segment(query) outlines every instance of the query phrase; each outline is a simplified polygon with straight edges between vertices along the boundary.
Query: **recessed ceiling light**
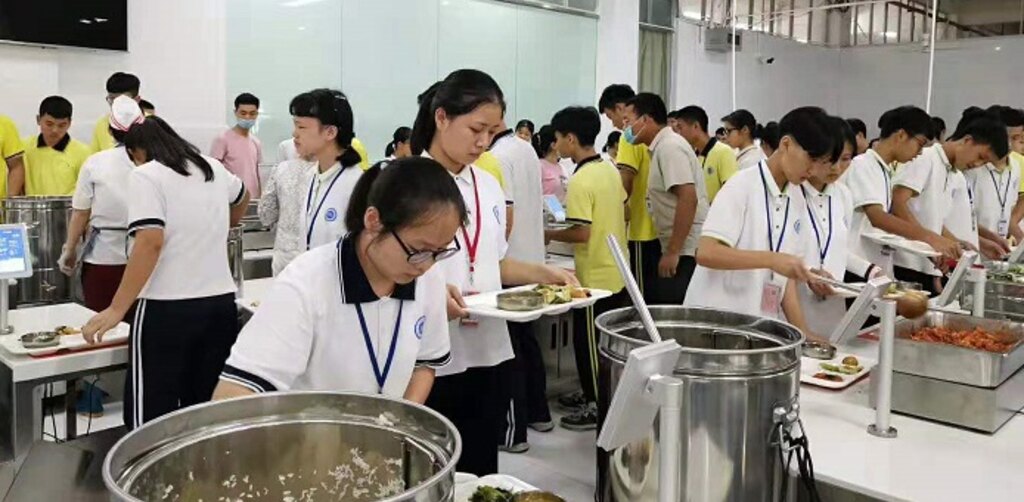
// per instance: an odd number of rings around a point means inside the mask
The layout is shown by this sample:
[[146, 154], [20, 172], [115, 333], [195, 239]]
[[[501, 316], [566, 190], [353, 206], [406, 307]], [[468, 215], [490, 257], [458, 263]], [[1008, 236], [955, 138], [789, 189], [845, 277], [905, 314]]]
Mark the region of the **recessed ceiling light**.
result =
[[86, 24], [87, 25], [92, 24], [93, 21], [89, 19], [82, 18], [78, 21], [82, 24]]

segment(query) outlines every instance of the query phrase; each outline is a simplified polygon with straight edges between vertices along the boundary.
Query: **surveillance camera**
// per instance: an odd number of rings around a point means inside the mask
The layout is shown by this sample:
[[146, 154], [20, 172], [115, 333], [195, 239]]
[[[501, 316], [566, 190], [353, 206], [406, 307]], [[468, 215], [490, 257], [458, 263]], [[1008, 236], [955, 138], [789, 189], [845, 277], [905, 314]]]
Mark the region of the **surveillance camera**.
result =
[[775, 61], [775, 57], [759, 57], [758, 59], [761, 64], [770, 65], [772, 65]]

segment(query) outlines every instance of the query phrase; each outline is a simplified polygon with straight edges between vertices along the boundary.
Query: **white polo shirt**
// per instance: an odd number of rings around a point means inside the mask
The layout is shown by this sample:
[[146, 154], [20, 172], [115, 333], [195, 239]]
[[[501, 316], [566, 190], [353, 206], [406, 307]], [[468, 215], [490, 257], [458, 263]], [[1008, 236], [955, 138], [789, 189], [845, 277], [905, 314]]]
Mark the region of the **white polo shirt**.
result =
[[81, 258], [83, 262], [102, 265], [123, 265], [127, 263], [126, 246], [128, 226], [128, 208], [127, 201], [129, 178], [135, 166], [123, 145], [113, 149], [101, 151], [90, 156], [83, 164], [72, 201], [73, 210], [91, 210], [89, 222], [90, 232], [86, 237], [86, 241]]
[[870, 149], [868, 151], [855, 157], [839, 181], [849, 190], [852, 206], [854, 210], [850, 225], [850, 235], [848, 241], [848, 248], [851, 254], [862, 257], [877, 265], [883, 264], [880, 245], [861, 237], [863, 233], [874, 229], [864, 210], [867, 206], [878, 205], [887, 213], [891, 211], [893, 171], [874, 150]]
[[[827, 185], [823, 192], [819, 192], [809, 183], [805, 182], [801, 187], [806, 203], [806, 210], [804, 216], [809, 234], [805, 241], [804, 261], [809, 268], [823, 269], [836, 279], [841, 280], [854, 261], [848, 247], [853, 210], [850, 192], [841, 184]], [[799, 296], [807, 323], [812, 332], [824, 335], [830, 333], [846, 312], [845, 299], [834, 296], [822, 299], [815, 296], [805, 283], [798, 288]], [[858, 266], [853, 272], [863, 275], [865, 271]]]
[[337, 241], [347, 233], [345, 218], [353, 190], [363, 172], [357, 164], [343, 167], [338, 161], [332, 167], [321, 173], [315, 163], [308, 170], [306, 176], [306, 189], [301, 224], [307, 250]]
[[508, 241], [508, 257], [530, 263], [544, 263], [545, 258], [542, 179], [539, 158], [531, 145], [514, 134], [512, 130], [508, 130], [495, 140], [490, 150], [501, 165], [502, 171], [508, 190], [512, 193], [514, 218], [512, 231]]
[[211, 181], [206, 181], [202, 172], [192, 164], [188, 165], [190, 176], [184, 176], [153, 160], [134, 169], [129, 177], [128, 206], [129, 236], [140, 230], [151, 228], [163, 228], [163, 245], [156, 268], [138, 297], [153, 300], [174, 300], [210, 297], [236, 292], [236, 287], [229, 268], [227, 252], [227, 241], [230, 222], [230, 206], [240, 203], [245, 195], [245, 188], [240, 179], [230, 172], [216, 159], [203, 156], [212, 168], [214, 177]]
[[[271, 290], [240, 334], [220, 378], [258, 392], [300, 390], [358, 392], [403, 397], [416, 367], [438, 368], [450, 360], [444, 277], [436, 265], [412, 283], [397, 286], [390, 297], [380, 298], [375, 294], [357, 258], [354, 236], [347, 236], [330, 246], [322, 246], [296, 258], [275, 280]], [[378, 374], [385, 381], [382, 387], [378, 380]]]
[[[728, 181], [715, 197], [702, 230], [702, 237], [710, 237], [736, 249], [755, 251], [769, 251], [773, 248], [780, 252], [802, 257], [806, 251], [805, 241], [810, 231], [807, 227], [805, 201], [798, 186], [787, 185], [784, 191], [779, 189], [769, 171], [765, 161], [756, 168], [741, 170]], [[771, 280], [772, 270], [766, 269], [728, 271], [711, 269], [697, 265], [684, 302], [684, 306], [707, 307], [760, 316], [763, 285]]]
[[[902, 186], [913, 190], [916, 195], [909, 201], [909, 208], [922, 227], [941, 235], [944, 221], [952, 203], [952, 180], [956, 171], [949, 161], [940, 142], [924, 149], [918, 157], [900, 169], [894, 178], [894, 186]], [[934, 266], [930, 259], [897, 250], [894, 263], [899, 266], [936, 276], [942, 274]]]
[[[458, 174], [453, 176], [464, 199], [468, 214], [468, 224], [457, 232], [456, 237], [461, 249], [453, 256], [437, 264], [442, 271], [446, 282], [459, 288], [463, 295], [500, 290], [502, 286], [500, 271], [500, 261], [505, 258], [509, 247], [505, 237], [506, 217], [506, 196], [494, 177], [473, 166], [467, 166]], [[451, 338], [451, 363], [437, 371], [438, 376], [458, 374], [471, 367], [490, 367], [512, 358], [513, 354], [506, 322], [491, 318], [473, 319], [478, 324], [472, 325], [455, 320], [449, 323]], [[472, 275], [470, 271], [470, 250], [472, 242], [476, 242]]]
[[663, 252], [667, 250], [674, 226], [674, 221], [678, 198], [670, 190], [674, 187], [690, 184], [694, 186], [697, 198], [697, 205], [690, 233], [685, 238], [682, 255], [687, 256], [694, 256], [709, 206], [703, 169], [691, 145], [669, 127], [665, 127], [656, 136], [650, 145], [651, 157], [648, 185], [648, 208], [654, 221]]
[[1020, 167], [1014, 159], [1010, 157], [1009, 165], [1001, 171], [991, 164], [979, 168], [967, 170], [963, 173], [973, 193], [973, 199], [979, 225], [1005, 237], [1009, 236], [1009, 224], [1012, 211], [1016, 204], [1019, 196], [1018, 188], [1020, 184]]
[[[972, 181], [966, 175], [985, 169], [983, 168], [969, 170], [966, 174], [955, 170], [950, 179], [952, 200], [947, 214], [944, 220], [945, 227], [960, 240], [968, 242], [977, 248], [979, 244], [977, 210], [978, 194], [977, 189], [972, 186]], [[984, 183], [984, 177], [979, 182]]]
[[762, 160], [766, 160], [767, 158], [762, 149], [756, 143], [737, 151], [737, 164], [740, 171], [748, 168], [757, 166]]
[[280, 163], [292, 160], [296, 160], [300, 158], [293, 138], [289, 138], [278, 144], [278, 162]]

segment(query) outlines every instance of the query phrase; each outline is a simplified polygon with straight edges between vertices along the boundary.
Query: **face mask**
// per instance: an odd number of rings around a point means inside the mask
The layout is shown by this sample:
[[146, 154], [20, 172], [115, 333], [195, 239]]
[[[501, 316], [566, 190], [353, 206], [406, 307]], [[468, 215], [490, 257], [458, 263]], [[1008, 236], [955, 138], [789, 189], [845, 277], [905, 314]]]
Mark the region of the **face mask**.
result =
[[243, 129], [248, 130], [254, 127], [256, 123], [256, 119], [237, 119], [237, 126]]
[[[633, 129], [633, 125], [630, 125], [623, 130], [622, 135], [625, 140], [628, 144], [634, 145], [637, 143], [638, 139]], [[641, 132], [645, 129], [643, 127], [637, 132]]]

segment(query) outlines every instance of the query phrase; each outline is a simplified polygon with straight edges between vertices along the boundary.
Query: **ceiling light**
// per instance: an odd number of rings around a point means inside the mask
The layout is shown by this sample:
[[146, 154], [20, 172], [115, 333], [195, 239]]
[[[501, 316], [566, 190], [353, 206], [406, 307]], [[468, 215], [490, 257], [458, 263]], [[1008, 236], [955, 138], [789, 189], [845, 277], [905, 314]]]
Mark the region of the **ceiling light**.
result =
[[86, 24], [87, 25], [92, 24], [93, 21], [89, 19], [82, 18], [78, 21], [82, 24]]
[[93, 20], [97, 23], [104, 23], [108, 21], [108, 19], [106, 18], [101, 18], [97, 17]]
[[694, 11], [684, 11], [683, 13], [683, 17], [689, 19], [696, 20], [700, 20], [701, 16], [700, 12]]
[[888, 31], [883, 33], [884, 37], [889, 38], [897, 38], [898, 34], [896, 32], [892, 31]]

